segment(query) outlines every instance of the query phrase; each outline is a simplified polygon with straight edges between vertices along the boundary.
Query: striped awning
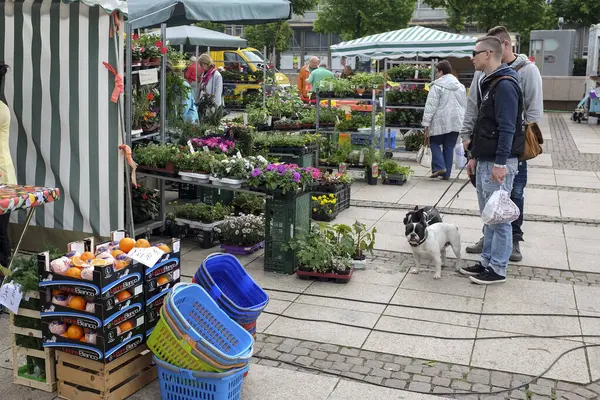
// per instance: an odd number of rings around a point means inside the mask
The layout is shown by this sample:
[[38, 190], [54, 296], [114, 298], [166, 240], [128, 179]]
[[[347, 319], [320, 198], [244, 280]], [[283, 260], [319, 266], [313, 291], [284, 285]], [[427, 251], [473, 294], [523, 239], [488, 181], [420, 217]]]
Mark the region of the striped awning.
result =
[[341, 43], [331, 46], [332, 57], [345, 56], [366, 56], [377, 59], [391, 58], [438, 57], [470, 57], [476, 41], [475, 37], [440, 31], [419, 26], [377, 34]]
[[[16, 0], [3, 2], [0, 6], [0, 57], [10, 68], [5, 76], [4, 99], [11, 111], [10, 131], [10, 147], [18, 184], [60, 188], [61, 200], [38, 208], [31, 223], [40, 227], [106, 236], [112, 231], [124, 227], [124, 165], [118, 151], [120, 139], [119, 108], [109, 100], [114, 87], [114, 76], [102, 65], [103, 60], [109, 63], [122, 73], [123, 67], [117, 63], [117, 54], [123, 54], [122, 34], [110, 37], [111, 16], [100, 7], [85, 5], [101, 1], [66, 2], [59, 0]], [[12, 213], [11, 222], [24, 222], [25, 213]]]
[[120, 11], [126, 15], [128, 11], [127, 6], [127, 1], [123, 0], [63, 0], [64, 3], [80, 2], [86, 5], [91, 7], [95, 6], [99, 6], [107, 12], [110, 13], [116, 10]]

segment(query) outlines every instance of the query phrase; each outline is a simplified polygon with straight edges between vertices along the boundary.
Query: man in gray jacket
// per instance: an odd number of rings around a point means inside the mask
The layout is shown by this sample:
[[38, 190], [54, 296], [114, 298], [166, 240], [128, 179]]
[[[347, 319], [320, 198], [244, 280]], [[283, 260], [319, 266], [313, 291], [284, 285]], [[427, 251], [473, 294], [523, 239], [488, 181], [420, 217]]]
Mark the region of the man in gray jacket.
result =
[[[510, 66], [518, 72], [519, 82], [524, 98], [524, 122], [530, 123], [535, 122], [539, 124], [543, 113], [543, 99], [541, 75], [536, 65], [530, 61], [525, 54], [517, 55], [513, 53], [511, 39], [506, 27], [499, 26], [489, 30], [487, 35], [497, 37], [502, 41], [503, 51], [502, 62]], [[509, 261], [522, 261], [522, 255], [520, 251], [519, 242], [524, 240], [522, 228], [524, 209], [524, 189], [527, 183], [527, 161], [519, 161], [518, 174], [514, 180], [511, 196], [512, 201], [519, 207], [520, 217], [512, 223], [513, 241], [513, 250]], [[461, 136], [466, 150], [478, 115], [478, 101], [480, 93], [480, 84], [485, 74], [476, 70], [470, 88], [467, 103], [467, 107], [461, 132]], [[483, 246], [483, 237], [475, 245], [465, 248], [468, 253], [481, 253]]]

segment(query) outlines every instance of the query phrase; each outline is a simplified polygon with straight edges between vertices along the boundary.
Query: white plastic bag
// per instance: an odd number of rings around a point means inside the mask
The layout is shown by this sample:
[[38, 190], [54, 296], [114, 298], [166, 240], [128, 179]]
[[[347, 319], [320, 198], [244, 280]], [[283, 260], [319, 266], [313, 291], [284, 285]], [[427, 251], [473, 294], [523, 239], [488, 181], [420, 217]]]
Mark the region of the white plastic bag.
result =
[[482, 213], [482, 219], [485, 224], [491, 224], [510, 223], [516, 220], [521, 215], [518, 206], [510, 199], [510, 195], [507, 191], [500, 189], [493, 193], [488, 200]]
[[422, 145], [419, 150], [417, 154], [416, 161], [422, 166], [426, 168], [431, 169], [432, 167], [432, 161], [431, 150], [429, 146], [427, 145]]
[[464, 154], [465, 153], [464, 148], [462, 142], [458, 142], [454, 149], [454, 163], [456, 168], [460, 169], [464, 167], [467, 163], [467, 159]]

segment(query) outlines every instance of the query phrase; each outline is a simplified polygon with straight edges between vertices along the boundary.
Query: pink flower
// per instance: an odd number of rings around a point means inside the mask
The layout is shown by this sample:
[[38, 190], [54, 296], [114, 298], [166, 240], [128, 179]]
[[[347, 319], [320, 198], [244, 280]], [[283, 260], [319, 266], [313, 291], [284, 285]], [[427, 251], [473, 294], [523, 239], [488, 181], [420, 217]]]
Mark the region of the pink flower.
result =
[[169, 50], [165, 47], [161, 47], [161, 52], [163, 55], [167, 53], [168, 51]]

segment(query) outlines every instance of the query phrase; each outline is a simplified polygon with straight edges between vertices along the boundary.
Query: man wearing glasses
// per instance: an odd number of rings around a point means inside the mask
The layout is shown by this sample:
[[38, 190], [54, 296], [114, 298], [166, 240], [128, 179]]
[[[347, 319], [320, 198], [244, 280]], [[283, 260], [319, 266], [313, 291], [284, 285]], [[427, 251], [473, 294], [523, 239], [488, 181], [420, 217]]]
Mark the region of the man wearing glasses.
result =
[[[497, 26], [488, 31], [487, 36], [493, 36], [499, 38], [502, 43], [502, 61], [518, 72], [518, 79], [524, 98], [524, 123], [540, 123], [543, 112], [543, 102], [542, 79], [539, 70], [535, 64], [529, 60], [527, 56], [523, 54], [517, 55], [513, 53], [510, 35], [505, 27]], [[522, 256], [519, 243], [524, 240], [522, 230], [524, 210], [524, 189], [527, 183], [527, 161], [519, 161], [518, 174], [515, 178], [511, 195], [511, 200], [519, 207], [520, 215], [518, 219], [512, 223], [513, 249], [509, 261], [518, 262], [522, 260]], [[476, 72], [469, 92], [467, 108], [461, 132], [461, 137], [467, 144], [477, 118], [479, 93], [478, 83], [483, 77], [483, 72]], [[481, 253], [483, 246], [483, 237], [477, 243], [466, 248], [467, 253]]]
[[[503, 49], [501, 40], [493, 36], [486, 36], [477, 40], [473, 55], [473, 63], [476, 70], [484, 73], [485, 77], [478, 82], [479, 96], [477, 113], [470, 144], [471, 156], [467, 166], [467, 174], [476, 176], [476, 185], [480, 212], [484, 209], [489, 198], [496, 191], [502, 189], [511, 194], [514, 180], [518, 170], [518, 158], [525, 150], [525, 137], [522, 118], [523, 112], [523, 98], [518, 79], [518, 73], [512, 68], [502, 62]], [[505, 282], [508, 262], [512, 251], [512, 228], [510, 223], [485, 224], [483, 244], [480, 262], [471, 267], [460, 268], [460, 272], [470, 276], [471, 281], [478, 284], [492, 284]]]

